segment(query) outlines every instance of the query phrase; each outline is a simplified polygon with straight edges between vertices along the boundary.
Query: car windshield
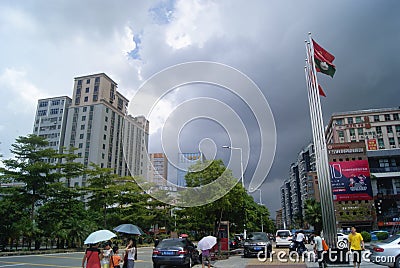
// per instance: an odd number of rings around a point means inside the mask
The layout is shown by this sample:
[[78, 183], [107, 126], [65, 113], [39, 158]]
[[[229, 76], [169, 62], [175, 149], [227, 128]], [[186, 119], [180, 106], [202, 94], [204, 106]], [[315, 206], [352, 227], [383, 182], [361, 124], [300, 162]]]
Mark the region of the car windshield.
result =
[[400, 234], [395, 234], [397, 235], [394, 235], [380, 242], [383, 243], [390, 243], [400, 238]]
[[264, 241], [268, 240], [267, 235], [264, 233], [251, 233], [250, 235], [249, 233], [248, 240], [260, 240]]
[[279, 231], [277, 234], [277, 236], [281, 236], [279, 237], [285, 236], [289, 236], [289, 232], [287, 231]]
[[160, 242], [158, 246], [159, 248], [176, 247], [183, 247], [185, 246], [182, 240], [164, 240]]

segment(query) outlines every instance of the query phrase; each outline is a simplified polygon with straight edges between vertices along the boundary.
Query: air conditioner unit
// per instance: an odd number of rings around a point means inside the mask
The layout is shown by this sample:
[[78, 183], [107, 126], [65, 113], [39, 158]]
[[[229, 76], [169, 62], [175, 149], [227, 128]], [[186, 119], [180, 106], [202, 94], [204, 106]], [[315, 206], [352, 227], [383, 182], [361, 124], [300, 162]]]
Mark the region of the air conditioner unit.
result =
[[378, 138], [382, 138], [383, 136], [383, 134], [382, 133], [378, 133], [377, 136]]
[[391, 145], [391, 148], [396, 148], [396, 145]]
[[351, 140], [356, 140], [356, 136], [351, 136]]
[[339, 137], [339, 141], [342, 142], [344, 142], [344, 137]]

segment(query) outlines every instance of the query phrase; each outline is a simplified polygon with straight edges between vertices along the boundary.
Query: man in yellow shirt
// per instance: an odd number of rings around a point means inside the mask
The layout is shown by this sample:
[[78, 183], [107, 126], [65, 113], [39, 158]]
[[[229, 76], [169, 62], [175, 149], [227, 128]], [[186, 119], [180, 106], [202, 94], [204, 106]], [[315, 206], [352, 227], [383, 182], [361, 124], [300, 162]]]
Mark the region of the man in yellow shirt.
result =
[[356, 232], [356, 228], [353, 226], [351, 229], [351, 235], [350, 233], [348, 237], [349, 243], [349, 251], [350, 249], [352, 253], [353, 251], [353, 262], [354, 268], [356, 268], [356, 263], [358, 267], [359, 268], [360, 267], [362, 251], [362, 250], [366, 249], [364, 247], [364, 243], [363, 238], [360, 233], [358, 233]]

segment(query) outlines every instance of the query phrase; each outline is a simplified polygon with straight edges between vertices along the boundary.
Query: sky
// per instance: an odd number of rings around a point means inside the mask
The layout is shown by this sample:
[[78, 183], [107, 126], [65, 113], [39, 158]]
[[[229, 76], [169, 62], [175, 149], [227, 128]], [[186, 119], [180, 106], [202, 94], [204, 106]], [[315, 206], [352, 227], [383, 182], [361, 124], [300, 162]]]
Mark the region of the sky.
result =
[[[11, 1], [1, 0], [0, 5], [0, 94], [2, 101], [0, 117], [0, 153], [6, 158], [11, 156], [9, 150], [17, 137], [32, 133], [34, 116], [38, 99], [64, 95], [71, 96], [74, 77], [103, 72], [118, 83], [118, 90], [129, 99], [134, 99], [141, 86], [151, 77], [169, 67], [188, 62], [205, 61], [215, 62], [238, 70], [256, 84], [266, 101], [274, 120], [268, 123], [272, 140], [276, 130], [276, 147], [268, 147], [269, 153], [274, 155], [272, 163], [259, 163], [267, 166], [261, 187], [262, 200], [273, 216], [280, 207], [279, 187], [289, 175], [290, 164], [296, 161], [298, 154], [312, 139], [306, 84], [304, 76], [305, 44], [309, 31], [318, 43], [335, 56], [336, 73], [333, 78], [318, 73], [318, 79], [327, 96], [321, 100], [325, 125], [332, 113], [365, 109], [395, 107], [400, 106], [398, 69], [400, 63], [400, 33], [398, 29], [400, 2], [392, 0], [285, 1], [207, 1], [186, 0], [150, 1], [141, 0], [133, 1], [43, 1]], [[203, 97], [216, 99], [239, 116], [247, 133], [243, 154], [245, 162], [244, 181], [247, 186], [255, 172], [262, 145], [262, 125], [267, 115], [253, 115], [257, 107], [248, 104], [260, 101], [256, 96], [243, 98], [224, 87], [201, 83], [178, 86], [158, 100], [149, 116], [150, 124], [149, 152], [162, 152], [164, 147], [162, 136], [167, 127], [182, 119], [182, 113], [177, 110], [183, 103]], [[193, 103], [192, 119], [181, 126], [177, 140], [182, 152], [198, 151], [200, 146], [212, 156], [229, 162], [230, 151], [220, 147], [230, 143], [237, 133], [228, 133], [237, 122], [230, 113], [221, 112], [221, 108]], [[205, 110], [219, 119], [195, 117], [197, 110], [201, 116]], [[240, 177], [236, 160], [234, 174]], [[253, 194], [258, 203], [259, 191]], [[136, 107], [129, 107], [134, 114]]]

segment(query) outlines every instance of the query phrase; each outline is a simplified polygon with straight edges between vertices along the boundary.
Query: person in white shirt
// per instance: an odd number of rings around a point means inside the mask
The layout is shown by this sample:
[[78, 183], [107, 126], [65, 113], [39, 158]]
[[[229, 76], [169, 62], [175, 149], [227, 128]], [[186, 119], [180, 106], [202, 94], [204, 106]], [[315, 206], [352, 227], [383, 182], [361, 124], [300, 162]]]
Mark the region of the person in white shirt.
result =
[[137, 252], [136, 241], [132, 239], [130, 239], [128, 244], [125, 250], [125, 254], [127, 254], [127, 268], [134, 268], [134, 262], [137, 258]]
[[296, 238], [297, 248], [303, 248], [301, 249], [305, 250], [305, 244], [304, 246], [305, 236], [302, 230], [301, 230], [297, 232]]
[[319, 268], [326, 268], [327, 266], [326, 262], [325, 262], [323, 253], [324, 251], [322, 243], [322, 239], [320, 235], [320, 231], [315, 231], [314, 242], [314, 251], [317, 257]]

